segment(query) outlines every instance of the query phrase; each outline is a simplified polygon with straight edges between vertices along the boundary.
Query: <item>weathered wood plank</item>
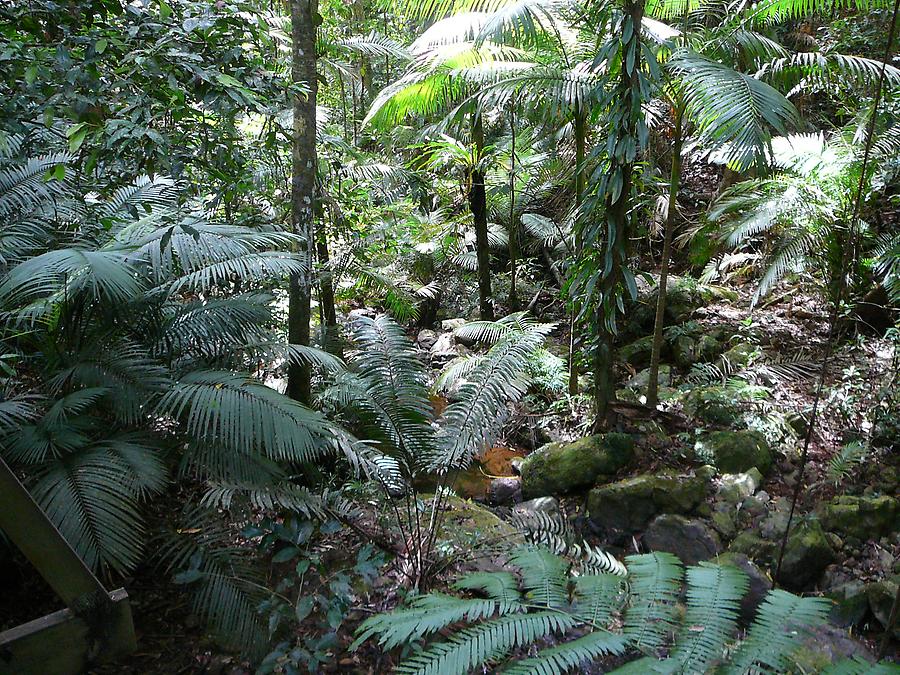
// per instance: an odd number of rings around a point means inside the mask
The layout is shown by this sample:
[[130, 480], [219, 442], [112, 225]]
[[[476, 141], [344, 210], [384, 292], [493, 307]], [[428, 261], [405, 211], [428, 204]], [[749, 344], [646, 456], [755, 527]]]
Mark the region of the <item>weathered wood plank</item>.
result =
[[86, 619], [75, 615], [70, 609], [65, 609], [21, 625], [0, 634], [0, 675], [73, 675], [84, 672], [91, 664], [111, 661], [136, 649], [133, 623], [127, 594], [123, 588], [110, 593], [105, 613], [97, 626], [91, 626]]
[[106, 591], [98, 579], [84, 563], [34, 500], [9, 467], [0, 458], [0, 527], [27, 558], [69, 608], [77, 599], [97, 594], [106, 595]]

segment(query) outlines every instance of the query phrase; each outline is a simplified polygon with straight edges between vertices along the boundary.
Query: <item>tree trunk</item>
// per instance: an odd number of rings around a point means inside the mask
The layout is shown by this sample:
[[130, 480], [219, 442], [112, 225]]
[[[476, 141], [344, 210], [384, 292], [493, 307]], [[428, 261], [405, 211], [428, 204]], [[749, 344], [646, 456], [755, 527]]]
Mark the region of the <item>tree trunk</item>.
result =
[[[585, 169], [584, 165], [586, 141], [586, 111], [582, 105], [578, 104], [575, 111], [574, 120], [574, 128], [576, 161], [575, 186], [576, 214], [582, 205], [585, 187]], [[569, 319], [570, 336], [569, 343], [569, 368], [568, 393], [573, 396], [578, 394], [579, 388], [578, 380], [579, 374], [576, 359], [576, 332], [575, 312], [573, 307]], [[576, 259], [581, 253], [580, 242], [575, 241]]]
[[[491, 298], [490, 255], [488, 237], [487, 206], [486, 200], [485, 177], [482, 168], [473, 168], [470, 175], [469, 200], [474, 222], [476, 238], [476, 252], [478, 269], [477, 273], [478, 277], [480, 317], [483, 320], [495, 320]], [[472, 117], [472, 135], [476, 158], [480, 163], [484, 150], [484, 134], [482, 120], [480, 114], [476, 112]]]
[[[609, 176], [620, 181], [618, 191], [607, 186], [605, 248], [601, 280], [601, 302], [595, 318], [599, 344], [594, 352], [595, 432], [608, 427], [611, 421], [611, 407], [615, 394], [613, 368], [615, 321], [620, 292], [624, 282], [623, 268], [627, 261], [627, 251], [630, 234], [629, 217], [634, 167], [639, 147], [638, 128], [641, 105], [640, 69], [641, 61], [640, 27], [643, 15], [643, 0], [624, 0], [623, 30], [629, 18], [632, 28], [629, 39], [624, 40], [621, 48], [623, 53], [621, 74], [617, 88], [615, 116], [619, 122], [609, 131], [618, 137], [610, 161]], [[635, 55], [630, 63], [626, 53]], [[615, 186], [616, 181], [612, 180], [609, 184]]]
[[321, 270], [319, 278], [319, 295], [322, 314], [324, 331], [323, 338], [323, 345], [327, 351], [338, 356], [343, 357], [336, 315], [333, 278], [331, 269], [327, 238], [325, 228], [321, 227], [317, 233], [316, 244], [317, 257]]
[[510, 260], [510, 289], [508, 302], [510, 311], [518, 311], [519, 304], [516, 285], [518, 249], [518, 225], [515, 213], [516, 130], [515, 109], [515, 100], [512, 101], [510, 110], [511, 145], [509, 187], [510, 192], [509, 221], [509, 243], [508, 248]]
[[683, 119], [684, 107], [680, 96], [676, 96], [674, 108], [675, 123], [670, 174], [670, 180], [661, 265], [650, 365], [650, 376], [647, 393], [647, 406], [655, 408], [658, 402], [658, 377], [663, 337], [664, 319], [667, 291], [667, 284], [678, 192], [679, 192], [682, 163], [681, 155], [683, 140]]
[[[293, 231], [303, 237], [298, 249], [305, 265], [303, 273], [291, 275], [289, 291], [288, 338], [291, 344], [309, 345], [310, 340], [312, 268], [312, 247], [315, 240], [314, 212], [315, 182], [317, 165], [316, 146], [316, 110], [317, 88], [315, 43], [316, 35], [317, 0], [291, 0], [292, 44], [292, 81], [294, 85], [305, 84], [309, 91], [308, 95], [295, 95], [293, 102], [292, 179], [291, 190], [291, 219]], [[311, 402], [311, 368], [305, 364], [292, 363], [289, 367], [287, 392], [290, 397], [306, 404]]]

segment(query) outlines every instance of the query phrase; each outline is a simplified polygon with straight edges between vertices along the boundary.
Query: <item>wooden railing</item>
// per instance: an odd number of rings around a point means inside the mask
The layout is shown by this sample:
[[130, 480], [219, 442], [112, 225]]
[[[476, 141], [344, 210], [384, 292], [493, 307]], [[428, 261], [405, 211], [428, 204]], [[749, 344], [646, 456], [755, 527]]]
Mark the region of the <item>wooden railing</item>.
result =
[[[136, 641], [127, 593], [122, 588], [109, 593], [60, 533], [8, 466], [0, 458], [0, 528], [21, 551], [65, 604], [66, 608], [0, 633], [0, 675], [67, 675], [84, 672], [93, 664], [111, 661], [135, 649]], [[3, 598], [0, 596], [0, 611], [3, 611]]]

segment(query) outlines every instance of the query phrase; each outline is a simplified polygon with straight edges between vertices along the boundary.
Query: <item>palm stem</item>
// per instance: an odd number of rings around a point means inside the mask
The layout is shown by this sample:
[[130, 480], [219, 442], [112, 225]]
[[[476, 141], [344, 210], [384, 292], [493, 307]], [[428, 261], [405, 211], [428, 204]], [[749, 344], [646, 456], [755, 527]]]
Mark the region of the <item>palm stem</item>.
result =
[[663, 336], [664, 319], [667, 291], [667, 284], [678, 192], [679, 192], [682, 163], [681, 154], [683, 142], [683, 122], [684, 106], [679, 95], [674, 102], [675, 124], [673, 142], [668, 200], [657, 301], [646, 404], [652, 408], [656, 407], [658, 400], [658, 377]]

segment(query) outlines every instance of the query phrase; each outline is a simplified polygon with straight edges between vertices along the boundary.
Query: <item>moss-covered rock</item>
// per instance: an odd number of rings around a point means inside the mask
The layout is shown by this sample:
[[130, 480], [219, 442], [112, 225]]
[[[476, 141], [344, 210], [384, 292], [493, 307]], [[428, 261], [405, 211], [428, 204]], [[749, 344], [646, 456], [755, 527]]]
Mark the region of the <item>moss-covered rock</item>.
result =
[[746, 367], [760, 352], [759, 348], [749, 343], [741, 342], [736, 344], [723, 353], [719, 358], [718, 363], [721, 369], [725, 372], [733, 372]]
[[830, 589], [825, 595], [834, 602], [829, 613], [830, 621], [839, 627], [848, 627], [860, 624], [868, 613], [869, 603], [866, 585], [858, 581], [851, 581], [835, 588]]
[[658, 475], [644, 474], [621, 481], [597, 487], [589, 493], [588, 506], [590, 521], [593, 526], [611, 538], [620, 541], [630, 534], [643, 530], [654, 516], [660, 513], [686, 514], [692, 512], [703, 500], [706, 494], [708, 481], [696, 476], [684, 476], [668, 473]]
[[727, 473], [744, 473], [755, 467], [763, 476], [769, 472], [773, 464], [773, 453], [764, 436], [756, 431], [740, 430], [738, 431], [717, 431], [704, 434], [695, 444], [695, 452], [701, 460], [713, 463], [721, 471]]
[[[737, 294], [733, 291], [719, 286], [705, 285], [692, 278], [669, 275], [667, 282], [666, 304], [664, 316], [666, 326], [685, 323], [697, 308], [713, 302], [724, 300], [730, 302], [737, 300]], [[658, 286], [653, 286], [648, 292], [642, 293], [638, 300], [627, 308], [628, 322], [622, 334], [636, 336], [646, 335], [652, 331], [654, 322], [658, 297]]]
[[743, 532], [736, 537], [731, 543], [728, 548], [729, 551], [747, 556], [749, 558], [762, 564], [770, 565], [773, 559], [776, 551], [776, 543], [765, 540], [751, 532]]
[[691, 389], [683, 399], [683, 406], [686, 413], [704, 423], [715, 426], [736, 427], [744, 426], [743, 419], [743, 412], [739, 401], [735, 400], [734, 395], [721, 385], [710, 385]]
[[735, 505], [739, 504], [746, 498], [753, 495], [755, 493], [762, 481], [762, 474], [754, 467], [744, 473], [730, 474], [725, 474], [721, 477], [719, 486], [716, 492], [716, 499], [731, 505]]
[[862, 541], [878, 539], [900, 529], [900, 500], [889, 496], [839, 496], [822, 506], [821, 520], [824, 528], [844, 536], [852, 536]]
[[[626, 387], [641, 392], [645, 392], [650, 382], [650, 369], [648, 368], [637, 373], [626, 382]], [[658, 386], [663, 387], [669, 384], [671, 380], [671, 367], [661, 363], [657, 375], [657, 382]]]
[[697, 352], [698, 360], [702, 362], [712, 362], [722, 354], [726, 348], [726, 331], [722, 328], [714, 328], [706, 332], [697, 339]]
[[678, 367], [686, 370], [692, 365], [700, 360], [699, 347], [698, 341], [688, 335], [679, 335], [674, 339], [671, 350], [674, 362]]
[[447, 501], [443, 522], [437, 536], [439, 545], [456, 550], [470, 550], [482, 543], [500, 540], [514, 544], [524, 542], [522, 535], [514, 526], [504, 521], [488, 509], [473, 502], [452, 495]]
[[559, 442], [547, 444], [528, 456], [521, 466], [523, 495], [525, 499], [556, 494], [566, 494], [590, 487], [603, 477], [609, 477], [630, 464], [634, 459], [634, 441], [630, 435], [617, 433], [611, 433], [586, 437], [570, 443]]
[[[653, 335], [647, 335], [621, 347], [617, 351], [617, 358], [621, 361], [629, 365], [636, 370], [640, 370], [647, 367], [651, 362]], [[669, 349], [667, 344], [664, 342], [662, 347], [661, 354], [663, 358], [667, 357]]]
[[[880, 582], [867, 585], [866, 590], [869, 602], [869, 606], [873, 614], [882, 626], [886, 628], [888, 624], [893, 602], [897, 594], [898, 586], [900, 583], [900, 575], [896, 575], [891, 578]], [[894, 625], [893, 634], [896, 639], [900, 639], [900, 621]]]
[[721, 550], [721, 542], [716, 532], [701, 520], [691, 519], [675, 514], [661, 514], [652, 521], [643, 536], [642, 542], [652, 551], [661, 551], [673, 553], [686, 565], [693, 565], [701, 561], [715, 557]]
[[782, 562], [780, 581], [787, 588], [797, 590], [805, 589], [817, 581], [827, 567], [835, 558], [835, 554], [821, 524], [816, 520], [807, 520], [797, 525], [790, 534]]

